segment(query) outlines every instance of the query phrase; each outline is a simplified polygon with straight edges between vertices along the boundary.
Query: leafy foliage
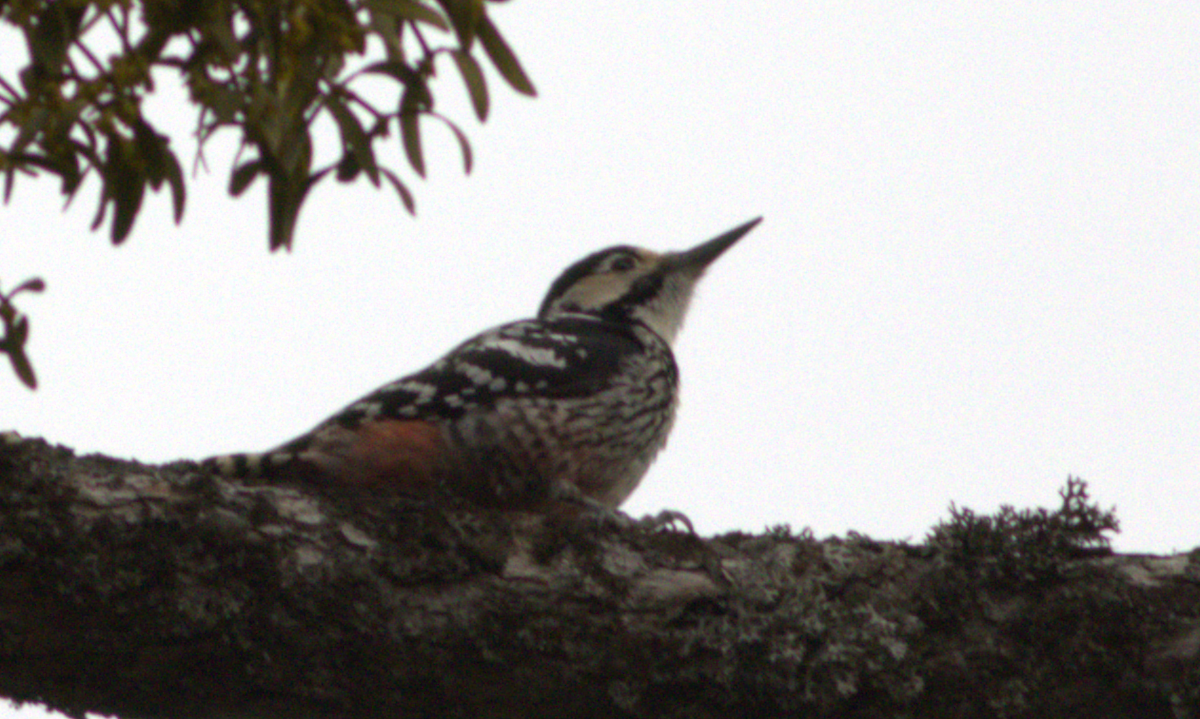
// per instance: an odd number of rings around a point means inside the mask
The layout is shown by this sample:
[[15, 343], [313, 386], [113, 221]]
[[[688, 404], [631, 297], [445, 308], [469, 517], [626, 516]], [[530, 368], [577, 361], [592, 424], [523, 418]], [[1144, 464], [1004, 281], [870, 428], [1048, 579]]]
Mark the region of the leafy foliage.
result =
[[[24, 32], [30, 59], [14, 82], [0, 76], [0, 125], [13, 125], [17, 135], [0, 152], [7, 201], [17, 174], [51, 173], [59, 177], [63, 194], [72, 199], [89, 171], [101, 179], [100, 199], [93, 230], [104, 224], [111, 207], [111, 239], [118, 245], [129, 235], [147, 189], [170, 187], [176, 223], [182, 218], [186, 199], [185, 177], [168, 138], [143, 116], [142, 100], [154, 90], [153, 70], [177, 70], [199, 110], [196, 132], [202, 146], [218, 129], [240, 128], [242, 149], [250, 154], [230, 170], [229, 193], [236, 197], [261, 177], [268, 182], [270, 248], [290, 247], [300, 207], [315, 184], [331, 173], [344, 183], [364, 175], [377, 188], [386, 179], [411, 214], [415, 209], [412, 193], [393, 170], [378, 162], [375, 143], [388, 138], [394, 122], [408, 161], [419, 176], [425, 173], [419, 121], [429, 117], [449, 125], [461, 147], [467, 173], [473, 159], [467, 137], [451, 120], [436, 112], [430, 83], [438, 54], [449, 55], [466, 85], [477, 119], [486, 120], [490, 97], [479, 59], [485, 55], [512, 89], [532, 97], [536, 92], [516, 57], [487, 14], [483, 0], [0, 0], [0, 18]], [[341, 159], [326, 167], [314, 168], [313, 122], [324, 113], [336, 123], [341, 143]], [[394, 81], [396, 93], [393, 104], [383, 108], [360, 92], [365, 77]], [[383, 59], [346, 73], [350, 56], [364, 56], [372, 38], [382, 45]], [[443, 37], [453, 44], [434, 45], [427, 36]]]
[[26, 281], [5, 295], [0, 287], [0, 320], [4, 327], [4, 335], [0, 339], [0, 353], [7, 354], [17, 376], [29, 389], [36, 389], [37, 384], [36, 376], [25, 352], [24, 347], [29, 335], [29, 325], [28, 318], [17, 310], [12, 301], [15, 296], [22, 292], [42, 292], [46, 284], [38, 277]]

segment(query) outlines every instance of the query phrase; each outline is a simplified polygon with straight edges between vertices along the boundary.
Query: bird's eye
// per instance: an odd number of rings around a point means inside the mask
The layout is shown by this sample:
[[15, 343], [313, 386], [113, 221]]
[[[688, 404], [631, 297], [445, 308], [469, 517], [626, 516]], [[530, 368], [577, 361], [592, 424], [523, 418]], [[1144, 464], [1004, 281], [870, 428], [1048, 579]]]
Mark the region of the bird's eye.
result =
[[625, 271], [632, 270], [635, 266], [636, 262], [634, 257], [630, 255], [620, 255], [612, 260], [610, 266], [610, 270], [615, 271]]

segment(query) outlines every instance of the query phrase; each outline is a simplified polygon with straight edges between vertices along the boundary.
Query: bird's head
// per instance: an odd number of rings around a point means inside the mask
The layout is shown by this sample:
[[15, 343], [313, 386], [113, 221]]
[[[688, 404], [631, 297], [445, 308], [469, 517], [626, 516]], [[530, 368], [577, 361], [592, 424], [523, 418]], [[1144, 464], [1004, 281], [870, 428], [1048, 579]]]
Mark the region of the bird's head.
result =
[[567, 268], [553, 283], [539, 310], [538, 319], [547, 320], [569, 314], [594, 315], [610, 321], [623, 322], [640, 321], [670, 344], [681, 326], [695, 285], [711, 263], [761, 221], [757, 218], [686, 251], [661, 253], [630, 246], [617, 246], [595, 252]]

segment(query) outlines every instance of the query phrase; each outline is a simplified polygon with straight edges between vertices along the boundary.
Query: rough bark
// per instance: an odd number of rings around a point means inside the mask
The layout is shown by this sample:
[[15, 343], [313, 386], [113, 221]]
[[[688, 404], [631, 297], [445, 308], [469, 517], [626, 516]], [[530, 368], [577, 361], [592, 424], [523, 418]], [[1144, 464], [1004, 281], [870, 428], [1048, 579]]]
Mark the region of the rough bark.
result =
[[338, 500], [306, 488], [246, 484], [210, 476], [192, 462], [151, 466], [70, 452], [35, 439], [0, 445], [0, 696], [40, 702], [75, 715], [86, 711], [132, 717], [551, 717], [845, 717], [1194, 716], [1200, 703], [1200, 558], [1109, 555], [1100, 534], [1112, 518], [1085, 504], [1079, 483], [1067, 487], [1062, 510], [981, 518], [958, 510], [921, 545], [874, 541], [862, 536], [821, 540], [780, 528], [758, 536], [738, 533], [703, 539], [681, 531], [626, 528], [568, 516], [487, 512], [440, 502]]

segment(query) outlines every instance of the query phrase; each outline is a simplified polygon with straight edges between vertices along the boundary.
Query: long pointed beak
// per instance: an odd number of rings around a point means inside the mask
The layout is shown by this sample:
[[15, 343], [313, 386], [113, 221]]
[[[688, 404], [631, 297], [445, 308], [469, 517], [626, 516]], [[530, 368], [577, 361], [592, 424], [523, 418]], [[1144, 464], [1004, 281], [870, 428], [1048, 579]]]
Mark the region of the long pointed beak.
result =
[[701, 272], [729, 248], [761, 222], [762, 217], [758, 217], [720, 235], [691, 249], [671, 254], [671, 264], [680, 269], [685, 269], [697, 273]]

